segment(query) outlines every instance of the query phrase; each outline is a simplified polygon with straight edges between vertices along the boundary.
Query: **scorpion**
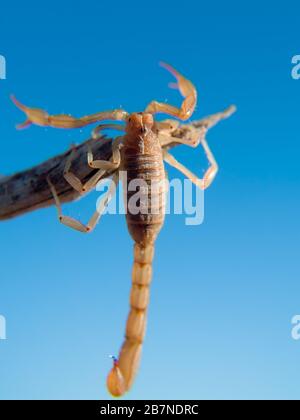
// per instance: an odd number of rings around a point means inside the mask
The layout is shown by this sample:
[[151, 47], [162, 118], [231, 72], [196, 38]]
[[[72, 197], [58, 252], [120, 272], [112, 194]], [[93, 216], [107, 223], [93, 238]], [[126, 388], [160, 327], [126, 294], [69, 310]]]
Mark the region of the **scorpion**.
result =
[[[152, 100], [143, 112], [128, 113], [121, 108], [97, 113], [79, 118], [64, 114], [50, 115], [42, 109], [30, 108], [22, 104], [12, 95], [12, 100], [27, 116], [26, 121], [16, 127], [24, 128], [34, 124], [39, 126], [70, 129], [82, 127], [105, 120], [116, 121], [120, 123], [100, 124], [92, 132], [94, 138], [100, 140], [99, 132], [107, 128], [125, 132], [122, 136], [116, 137], [112, 144], [112, 155], [110, 160], [94, 160], [91, 148], [87, 154], [87, 163], [92, 168], [97, 169], [96, 173], [83, 185], [80, 179], [70, 170], [76, 149], [73, 149], [67, 161], [63, 175], [66, 181], [77, 191], [82, 194], [95, 188], [102, 176], [109, 171], [113, 173], [110, 186], [97, 207], [96, 211], [86, 225], [71, 217], [63, 215], [59, 197], [49, 177], [47, 178], [57, 209], [59, 221], [63, 224], [80, 232], [89, 233], [95, 228], [109, 201], [113, 196], [121, 171], [128, 173], [123, 190], [127, 190], [129, 184], [133, 179], [143, 180], [148, 188], [141, 191], [141, 197], [146, 198], [143, 211], [133, 213], [128, 205], [126, 216], [128, 230], [134, 242], [134, 260], [132, 272], [132, 286], [130, 296], [130, 310], [127, 320], [125, 337], [118, 358], [113, 357], [113, 366], [107, 377], [107, 387], [112, 396], [120, 397], [131, 388], [139, 367], [146, 326], [147, 310], [149, 303], [149, 289], [152, 277], [152, 264], [156, 239], [163, 225], [165, 214], [166, 177], [164, 162], [166, 162], [181, 172], [199, 188], [206, 189], [212, 182], [218, 170], [218, 165], [204, 137], [199, 135], [199, 131], [190, 126], [190, 135], [181, 140], [173, 135], [180, 124], [179, 120], [185, 121], [191, 117], [195, 109], [197, 100], [197, 90], [191, 82], [168, 64], [160, 63], [176, 78], [176, 83], [169, 84], [179, 90], [183, 98], [182, 105], [178, 107]], [[171, 155], [167, 146], [173, 143], [181, 143], [193, 147], [201, 144], [210, 164], [202, 179], [200, 179]], [[154, 121], [154, 115], [158, 113], [163, 113], [176, 118], [162, 121]], [[159, 182], [159, 188], [154, 188], [153, 181]], [[134, 194], [129, 191], [127, 201]]]

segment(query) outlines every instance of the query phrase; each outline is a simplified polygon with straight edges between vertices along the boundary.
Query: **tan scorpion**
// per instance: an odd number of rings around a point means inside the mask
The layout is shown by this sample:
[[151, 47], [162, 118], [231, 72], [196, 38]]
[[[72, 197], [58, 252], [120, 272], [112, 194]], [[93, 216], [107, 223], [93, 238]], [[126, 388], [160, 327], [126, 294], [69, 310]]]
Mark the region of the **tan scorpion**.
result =
[[[180, 120], [188, 120], [192, 115], [196, 106], [197, 92], [192, 83], [169, 65], [160, 63], [175, 76], [177, 83], [172, 85], [178, 88], [184, 99], [180, 108], [164, 103], [153, 101], [147, 106], [144, 112], [128, 113], [121, 109], [116, 109], [78, 118], [68, 115], [50, 115], [41, 109], [29, 108], [12, 97], [13, 102], [27, 115], [26, 121], [18, 127], [23, 128], [33, 124], [45, 127], [66, 128], [79, 128], [99, 121], [108, 120], [118, 121], [126, 124], [101, 124], [93, 130], [93, 137], [101, 139], [98, 135], [101, 130], [109, 128], [125, 132], [125, 134], [115, 139], [112, 148], [112, 156], [110, 161], [94, 160], [92, 150], [88, 150], [87, 161], [89, 166], [98, 170], [84, 185], [70, 170], [76, 151], [72, 151], [67, 161], [63, 176], [76, 191], [83, 193], [95, 188], [102, 176], [108, 171], [113, 172], [111, 185], [94, 214], [86, 225], [73, 218], [63, 215], [59, 198], [50, 179], [48, 180], [56, 205], [60, 222], [78, 231], [85, 233], [91, 232], [97, 224], [107, 204], [112, 197], [119, 179], [120, 170], [127, 173], [124, 188], [128, 192], [126, 205], [134, 193], [128, 189], [129, 183], [137, 179], [145, 182], [147, 189], [141, 192], [143, 204], [140, 212], [131, 212], [128, 205], [126, 217], [129, 232], [134, 242], [134, 261], [132, 273], [132, 286], [130, 298], [130, 311], [127, 320], [125, 338], [118, 357], [113, 359], [113, 366], [107, 378], [107, 387], [112, 396], [121, 396], [130, 389], [138, 370], [146, 327], [147, 309], [149, 302], [149, 288], [151, 282], [155, 240], [164, 223], [166, 194], [164, 161], [180, 171], [201, 189], [207, 188], [215, 177], [218, 167], [205, 139], [199, 137], [199, 132], [191, 129], [191, 136], [184, 140], [171, 136], [179, 125], [179, 121], [169, 120], [159, 122], [154, 120], [154, 114], [161, 113], [167, 114]], [[203, 178], [200, 179], [175, 159], [164, 147], [174, 142], [183, 143], [192, 147], [202, 144], [210, 165]]]

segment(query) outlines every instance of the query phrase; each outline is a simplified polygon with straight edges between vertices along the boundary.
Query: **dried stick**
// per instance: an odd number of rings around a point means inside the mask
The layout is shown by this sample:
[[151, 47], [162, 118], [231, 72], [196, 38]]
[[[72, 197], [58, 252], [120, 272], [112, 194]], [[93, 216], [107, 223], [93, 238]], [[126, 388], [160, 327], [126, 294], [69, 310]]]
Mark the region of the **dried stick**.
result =
[[[49, 176], [59, 195], [61, 202], [69, 202], [75, 200], [81, 196], [64, 180], [63, 173], [66, 161], [71, 151], [69, 150], [63, 154], [54, 157], [39, 165], [27, 170], [18, 173], [14, 175], [0, 178], [0, 220], [6, 220], [31, 211], [53, 205], [54, 201], [46, 179]], [[111, 156], [111, 151], [112, 139], [104, 137], [102, 140], [96, 140], [90, 139], [76, 147], [77, 154], [72, 165], [72, 170], [84, 183], [96, 172], [87, 165], [87, 146], [91, 145], [95, 159], [108, 160]], [[223, 112], [217, 113], [190, 124], [199, 130], [199, 135], [204, 137], [209, 129], [220, 121], [232, 115], [237, 110], [233, 105]], [[179, 125], [179, 127], [174, 134], [175, 137], [184, 138], [188, 133], [188, 125]], [[174, 143], [167, 148], [175, 147], [179, 143]], [[110, 172], [104, 176], [111, 176]]]

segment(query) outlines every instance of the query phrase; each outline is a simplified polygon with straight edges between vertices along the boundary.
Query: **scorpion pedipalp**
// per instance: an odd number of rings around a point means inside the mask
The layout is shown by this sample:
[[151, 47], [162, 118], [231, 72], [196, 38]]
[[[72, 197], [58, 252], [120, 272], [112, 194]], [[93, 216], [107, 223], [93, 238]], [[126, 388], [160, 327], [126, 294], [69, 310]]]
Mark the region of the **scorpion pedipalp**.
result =
[[178, 88], [184, 99], [180, 108], [178, 108], [168, 104], [155, 101], [151, 102], [146, 109], [146, 112], [155, 113], [165, 113], [178, 118], [182, 120], [186, 120], [191, 117], [193, 113], [196, 106], [197, 98], [197, 93], [196, 89], [192, 83], [171, 66], [163, 62], [160, 62], [160, 65], [169, 71], [176, 79], [178, 83], [172, 83], [171, 86], [173, 88]]

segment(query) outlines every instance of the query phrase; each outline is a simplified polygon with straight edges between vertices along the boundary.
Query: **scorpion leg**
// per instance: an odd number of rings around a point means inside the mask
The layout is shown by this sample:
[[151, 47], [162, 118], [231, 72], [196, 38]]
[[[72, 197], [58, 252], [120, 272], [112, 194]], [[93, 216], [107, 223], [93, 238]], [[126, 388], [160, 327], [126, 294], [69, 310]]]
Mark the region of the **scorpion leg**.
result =
[[86, 226], [79, 221], [74, 218], [67, 216], [63, 216], [62, 211], [61, 204], [57, 193], [54, 186], [51, 182], [49, 178], [47, 179], [49, 186], [54, 198], [58, 214], [59, 221], [63, 224], [77, 231], [84, 233], [88, 233], [94, 230], [102, 215], [108, 203], [114, 195], [116, 187], [118, 180], [118, 174], [114, 174], [112, 181], [108, 190], [100, 202], [95, 213], [92, 216]]
[[77, 176], [70, 171], [71, 166], [73, 159], [74, 161], [74, 156], [76, 152], [77, 151], [74, 147], [66, 163], [63, 175], [66, 181], [77, 191], [81, 194], [87, 192], [96, 186], [99, 181], [106, 171], [106, 170], [102, 169], [98, 171], [84, 184], [81, 181]]
[[27, 117], [26, 121], [22, 124], [18, 125], [17, 128], [23, 128], [31, 124], [47, 127], [64, 128], [78, 128], [86, 126], [90, 124], [95, 123], [102, 120], [116, 120], [123, 121], [127, 118], [128, 114], [126, 111], [119, 109], [108, 111], [106, 111], [79, 118], [76, 118], [70, 115], [61, 114], [59, 115], [50, 115], [45, 111], [41, 109], [34, 108], [30, 108], [21, 103], [12, 95], [11, 98], [15, 105], [25, 113]]
[[104, 130], [107, 129], [112, 129], [120, 131], [124, 131], [125, 129], [125, 127], [121, 125], [117, 124], [101, 124], [95, 128], [92, 132], [92, 137], [95, 139], [101, 138], [101, 134], [99, 137], [99, 133]]
[[[218, 166], [216, 161], [209, 147], [205, 138], [206, 130], [204, 127], [200, 128], [196, 128], [191, 125], [183, 126], [186, 131], [185, 135], [181, 138], [174, 137], [170, 134], [160, 134], [164, 131], [159, 132], [158, 136], [162, 147], [166, 147], [172, 143], [179, 143], [187, 145], [194, 148], [201, 144], [204, 150], [208, 160], [210, 164], [210, 166], [204, 175], [202, 182], [202, 188], [206, 189], [209, 185], [210, 186], [216, 175], [218, 171]], [[175, 167], [191, 179], [198, 187], [200, 180], [186, 168], [181, 164], [169, 153], [167, 153], [165, 148], [164, 153], [167, 158], [172, 166], [177, 165]], [[198, 180], [198, 183], [193, 181]]]
[[196, 128], [192, 125], [184, 125], [179, 128], [184, 131], [183, 137], [174, 137], [175, 132], [178, 127], [171, 131], [171, 130], [168, 131], [164, 129], [159, 128], [158, 133], [159, 140], [162, 147], [166, 147], [173, 143], [178, 143], [187, 145], [194, 148], [198, 146], [201, 142], [201, 141], [205, 136], [207, 130], [203, 127], [199, 128]]
[[213, 181], [218, 171], [218, 166], [216, 161], [205, 139], [206, 138], [201, 139], [201, 143], [203, 147], [210, 165], [210, 166], [205, 173], [203, 179], [200, 179], [188, 169], [183, 165], [179, 162], [169, 153], [165, 150], [163, 150], [163, 156], [165, 161], [177, 169], [190, 179], [193, 183], [201, 189], [205, 189], [209, 187]]
[[120, 149], [121, 143], [123, 139], [123, 137], [119, 137], [113, 142], [112, 149], [112, 156], [111, 161], [101, 160], [93, 160], [93, 155], [92, 151], [90, 147], [88, 147], [88, 164], [91, 168], [98, 169], [102, 169], [106, 171], [109, 170], [117, 169], [120, 165], [121, 160]]
[[169, 137], [173, 133], [179, 128], [180, 124], [180, 122], [175, 120], [169, 119], [165, 119], [167, 120], [159, 121], [155, 121], [154, 126], [157, 133], [158, 134], [169, 135]]
[[153, 114], [158, 113], [165, 113], [182, 120], [186, 120], [191, 117], [194, 111], [196, 105], [197, 99], [197, 92], [193, 84], [189, 80], [184, 77], [176, 70], [169, 65], [165, 63], [160, 63], [163, 67], [167, 69], [170, 73], [174, 75], [177, 80], [177, 84], [171, 86], [178, 88], [184, 99], [180, 108], [164, 103], [153, 101], [148, 105], [145, 111]]
[[204, 184], [202, 179], [200, 179], [188, 169], [174, 158], [171, 154], [166, 151], [163, 152], [163, 157], [166, 162], [170, 165], [178, 170], [182, 173], [189, 179], [198, 187], [203, 190]]
[[210, 149], [205, 138], [201, 139], [201, 143], [203, 147], [208, 160], [210, 164], [210, 167], [209, 167], [204, 175], [204, 187], [205, 189], [210, 186], [217, 174], [218, 170], [218, 165], [215, 159], [213, 154]]

